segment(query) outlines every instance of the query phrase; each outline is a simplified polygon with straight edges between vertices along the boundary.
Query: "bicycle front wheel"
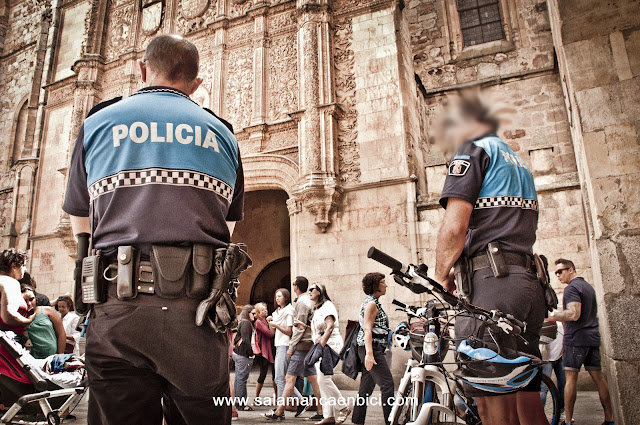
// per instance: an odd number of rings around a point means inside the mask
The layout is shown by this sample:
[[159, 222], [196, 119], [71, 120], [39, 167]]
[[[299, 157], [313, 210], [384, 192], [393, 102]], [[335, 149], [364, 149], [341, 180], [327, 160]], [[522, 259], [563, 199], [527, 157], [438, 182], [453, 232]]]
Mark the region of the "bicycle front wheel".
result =
[[413, 397], [413, 386], [410, 382], [406, 387], [402, 394], [400, 399], [396, 399], [395, 403], [399, 404], [399, 406], [394, 417], [391, 422], [392, 425], [404, 425], [411, 421], [411, 413], [413, 405], [416, 401]]
[[559, 391], [557, 387], [551, 378], [543, 374], [542, 377], [542, 385], [547, 387], [549, 393], [548, 394], [546, 399], [546, 403], [544, 407], [546, 416], [548, 420], [550, 425], [559, 425], [561, 412], [560, 411], [560, 396]]

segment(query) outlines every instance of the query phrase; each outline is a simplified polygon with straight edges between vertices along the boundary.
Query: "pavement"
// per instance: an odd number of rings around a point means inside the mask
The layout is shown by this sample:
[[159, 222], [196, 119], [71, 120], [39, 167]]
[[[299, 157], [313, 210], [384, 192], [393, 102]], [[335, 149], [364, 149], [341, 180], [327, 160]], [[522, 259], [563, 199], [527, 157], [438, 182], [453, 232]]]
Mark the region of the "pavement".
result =
[[[584, 391], [578, 393], [574, 417], [575, 424], [580, 425], [601, 425], [603, 421], [603, 410], [596, 391]], [[239, 419], [232, 423], [238, 425], [255, 425], [272, 423], [263, 417], [263, 414], [268, 412], [272, 407], [261, 406], [255, 408], [255, 411], [244, 412], [239, 412]], [[90, 395], [86, 395], [85, 397], [73, 412], [77, 419], [73, 421], [64, 421], [64, 424], [86, 425], [87, 399]], [[285, 412], [286, 420], [278, 423], [285, 424], [310, 425], [315, 423], [306, 419], [316, 412], [305, 413], [299, 418], [294, 418], [294, 412]], [[375, 425], [384, 424], [381, 407], [373, 406], [367, 410], [367, 419], [365, 423]], [[260, 397], [272, 397], [274, 392], [268, 379]], [[353, 390], [343, 390], [343, 397], [355, 397], [358, 392]], [[250, 395], [255, 394], [255, 384], [248, 384], [248, 391]], [[350, 417], [344, 424], [351, 424]], [[136, 425], [134, 424], [121, 424], [124, 425]], [[209, 425], [207, 424], [196, 424], [199, 425]]]

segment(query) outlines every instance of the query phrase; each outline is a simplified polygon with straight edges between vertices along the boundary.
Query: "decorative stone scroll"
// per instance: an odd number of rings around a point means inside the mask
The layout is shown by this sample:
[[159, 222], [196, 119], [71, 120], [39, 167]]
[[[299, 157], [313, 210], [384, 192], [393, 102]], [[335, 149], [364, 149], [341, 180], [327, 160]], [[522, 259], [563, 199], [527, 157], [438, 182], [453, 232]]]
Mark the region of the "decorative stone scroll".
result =
[[343, 183], [347, 182], [354, 183], [360, 180], [359, 148], [357, 142], [357, 127], [356, 90], [354, 67], [354, 53], [352, 47], [353, 32], [351, 20], [336, 24], [334, 31], [334, 53], [336, 99], [341, 111], [337, 114], [338, 136], [338, 178]]

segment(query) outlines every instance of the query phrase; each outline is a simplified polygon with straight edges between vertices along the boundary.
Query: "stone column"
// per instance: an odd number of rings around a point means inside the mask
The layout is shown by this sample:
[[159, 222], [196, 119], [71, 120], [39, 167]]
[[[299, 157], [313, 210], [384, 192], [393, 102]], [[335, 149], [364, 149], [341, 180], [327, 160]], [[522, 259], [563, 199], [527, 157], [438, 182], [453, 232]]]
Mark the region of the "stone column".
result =
[[637, 256], [640, 251], [640, 192], [638, 184], [640, 177], [640, 142], [639, 138], [640, 118], [640, 52], [637, 41], [640, 36], [640, 19], [636, 1], [626, 0], [612, 5], [593, 0], [577, 3], [552, 0], [548, 2], [554, 42], [565, 93], [567, 110], [572, 124], [572, 135], [589, 228], [594, 286], [598, 296], [598, 310], [603, 341], [602, 356], [606, 368], [617, 425], [637, 424], [640, 413], [638, 398], [640, 391], [640, 357], [637, 343], [640, 319], [640, 263]]
[[323, 233], [331, 222], [330, 215], [342, 193], [336, 179], [336, 128], [334, 115], [336, 111], [333, 82], [333, 56], [331, 34], [329, 27], [329, 10], [326, 0], [298, 0], [297, 5], [298, 31], [298, 61], [300, 112], [299, 131], [299, 154], [301, 179], [300, 194], [304, 206], [313, 214], [315, 223]]

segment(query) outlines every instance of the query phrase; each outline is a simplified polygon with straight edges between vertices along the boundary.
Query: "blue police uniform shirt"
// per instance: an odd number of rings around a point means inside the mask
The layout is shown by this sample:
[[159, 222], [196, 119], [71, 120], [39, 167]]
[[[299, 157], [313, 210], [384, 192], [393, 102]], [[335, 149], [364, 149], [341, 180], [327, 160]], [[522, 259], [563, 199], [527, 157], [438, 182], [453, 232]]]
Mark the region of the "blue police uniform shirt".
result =
[[505, 251], [531, 254], [536, 235], [538, 220], [538, 202], [533, 177], [523, 160], [503, 141], [495, 135], [491, 134], [466, 142], [458, 148], [451, 161], [440, 201], [445, 209], [449, 198], [458, 198], [475, 205], [471, 215], [464, 253], [471, 257], [479, 254], [486, 249], [488, 243], [498, 241]]
[[164, 87], [147, 87], [122, 100], [103, 103], [94, 108], [84, 122], [76, 140], [72, 156], [63, 210], [71, 215], [87, 217], [92, 209], [94, 232], [94, 246], [111, 256], [120, 245], [135, 245], [148, 253], [151, 244], [208, 243], [219, 247], [226, 246], [231, 240], [226, 221], [240, 221], [243, 216], [244, 180], [238, 145], [230, 125], [207, 110], [200, 107], [185, 94], [175, 89]]

